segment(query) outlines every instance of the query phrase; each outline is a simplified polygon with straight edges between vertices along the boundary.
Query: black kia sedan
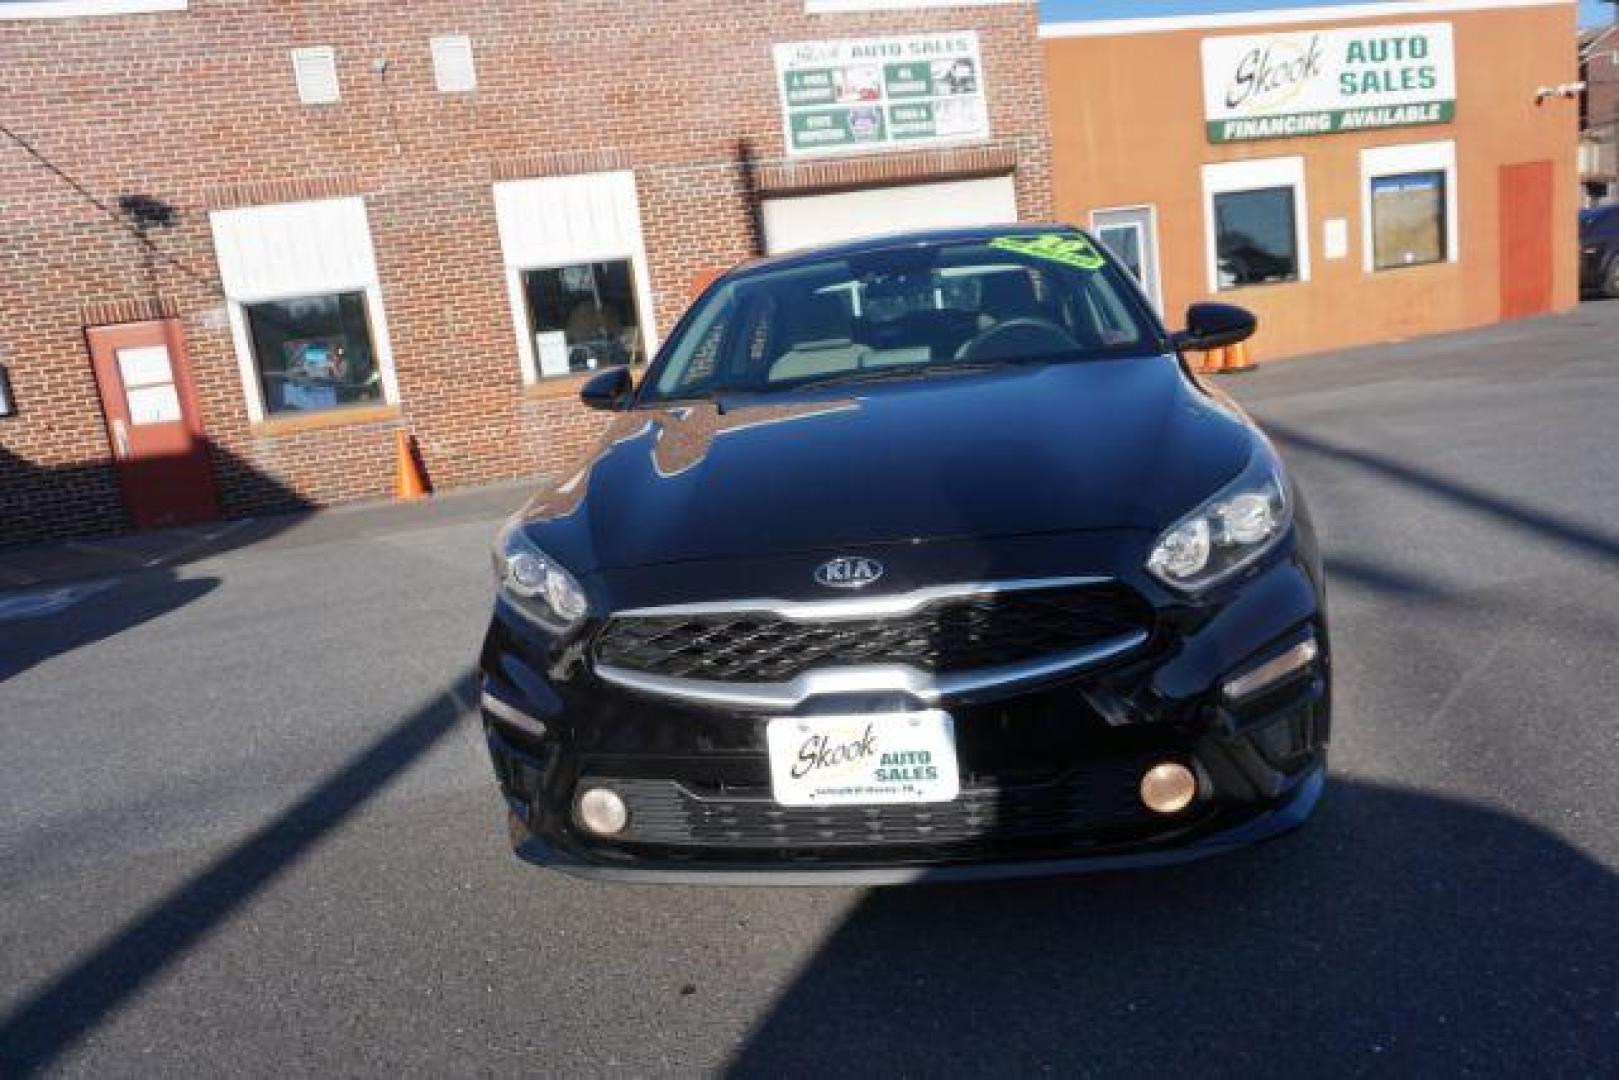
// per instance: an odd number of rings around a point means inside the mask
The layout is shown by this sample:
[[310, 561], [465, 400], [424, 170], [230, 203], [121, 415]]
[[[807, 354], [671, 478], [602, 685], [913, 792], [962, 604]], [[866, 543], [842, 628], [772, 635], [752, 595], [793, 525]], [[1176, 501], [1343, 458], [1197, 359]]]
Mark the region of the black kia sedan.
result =
[[1127, 272], [1084, 233], [1054, 226], [895, 236], [755, 262], [722, 276], [692, 305], [637, 384], [623, 367], [596, 374], [582, 396], [611, 417], [605, 438], [584, 467], [541, 493], [499, 533], [494, 552], [497, 603], [482, 655], [484, 727], [520, 857], [583, 875], [617, 879], [893, 882], [1142, 866], [1187, 860], [1276, 835], [1304, 821], [1325, 783], [1330, 673], [1323, 572], [1304, 500], [1270, 442], [1227, 396], [1190, 373], [1181, 353], [1233, 343], [1253, 332], [1254, 318], [1228, 305], [1193, 305], [1181, 332], [1166, 331]]
[[1610, 298], [1619, 298], [1619, 205], [1610, 205], [1581, 210], [1579, 220], [1579, 236], [1581, 257], [1579, 282], [1582, 293], [1597, 294]]

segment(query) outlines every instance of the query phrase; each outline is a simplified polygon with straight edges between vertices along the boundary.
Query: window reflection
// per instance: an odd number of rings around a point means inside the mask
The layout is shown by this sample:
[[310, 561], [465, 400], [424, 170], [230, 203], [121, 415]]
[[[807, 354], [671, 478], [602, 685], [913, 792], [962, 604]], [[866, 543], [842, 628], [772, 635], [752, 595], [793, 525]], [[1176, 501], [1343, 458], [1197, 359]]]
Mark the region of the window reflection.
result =
[[539, 373], [543, 377], [559, 376], [611, 366], [643, 363], [645, 346], [636, 300], [633, 269], [629, 259], [526, 271], [522, 276]]
[[1447, 258], [1445, 226], [1447, 194], [1444, 171], [1434, 170], [1397, 175], [1374, 177], [1371, 182], [1374, 265], [1378, 270], [1440, 262]]
[[1219, 286], [1223, 289], [1259, 284], [1297, 281], [1299, 276], [1294, 194], [1291, 186], [1216, 194], [1213, 199], [1219, 266]]
[[376, 361], [363, 292], [297, 298], [243, 305], [263, 393], [266, 414], [318, 411], [380, 402], [383, 397], [381, 376]]

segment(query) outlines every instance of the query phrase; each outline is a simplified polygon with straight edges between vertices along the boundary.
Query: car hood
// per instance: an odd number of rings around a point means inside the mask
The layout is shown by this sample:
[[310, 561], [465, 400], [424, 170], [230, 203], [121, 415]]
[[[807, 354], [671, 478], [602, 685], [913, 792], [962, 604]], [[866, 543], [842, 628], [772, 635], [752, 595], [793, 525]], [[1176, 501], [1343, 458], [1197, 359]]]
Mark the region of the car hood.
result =
[[995, 537], [1114, 528], [1164, 529], [1245, 466], [1256, 437], [1237, 408], [1192, 386], [1172, 357], [1007, 366], [986, 372], [646, 408], [619, 414], [589, 462], [560, 486], [540, 493], [525, 511], [531, 537], [577, 573], [671, 562], [853, 548], [866, 544]]

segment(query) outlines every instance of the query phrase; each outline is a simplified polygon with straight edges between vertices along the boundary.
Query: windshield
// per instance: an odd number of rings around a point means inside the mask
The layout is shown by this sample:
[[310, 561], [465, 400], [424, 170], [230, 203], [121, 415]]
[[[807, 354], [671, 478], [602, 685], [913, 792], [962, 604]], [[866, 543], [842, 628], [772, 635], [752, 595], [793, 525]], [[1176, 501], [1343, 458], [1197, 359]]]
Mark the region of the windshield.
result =
[[1083, 235], [1047, 233], [932, 246], [908, 246], [825, 259], [742, 275], [707, 292], [664, 351], [643, 389], [642, 401], [703, 396], [721, 391], [763, 393], [822, 382], [917, 377], [993, 364], [1156, 355], [1164, 349], [1160, 332], [1132, 280]]

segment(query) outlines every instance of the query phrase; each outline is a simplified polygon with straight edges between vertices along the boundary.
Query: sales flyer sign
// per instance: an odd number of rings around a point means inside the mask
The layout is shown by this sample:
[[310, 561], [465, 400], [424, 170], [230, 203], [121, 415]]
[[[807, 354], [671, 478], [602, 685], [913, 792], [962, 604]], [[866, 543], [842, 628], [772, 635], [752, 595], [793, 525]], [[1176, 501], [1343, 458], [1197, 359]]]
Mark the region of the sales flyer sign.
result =
[[989, 131], [979, 40], [975, 31], [954, 33], [776, 45], [774, 52], [789, 154], [794, 156], [854, 150], [891, 150], [986, 137]]
[[1455, 115], [1456, 85], [1452, 28], [1447, 22], [1209, 38], [1202, 42], [1206, 127], [1210, 143], [1303, 136], [1449, 122]]

